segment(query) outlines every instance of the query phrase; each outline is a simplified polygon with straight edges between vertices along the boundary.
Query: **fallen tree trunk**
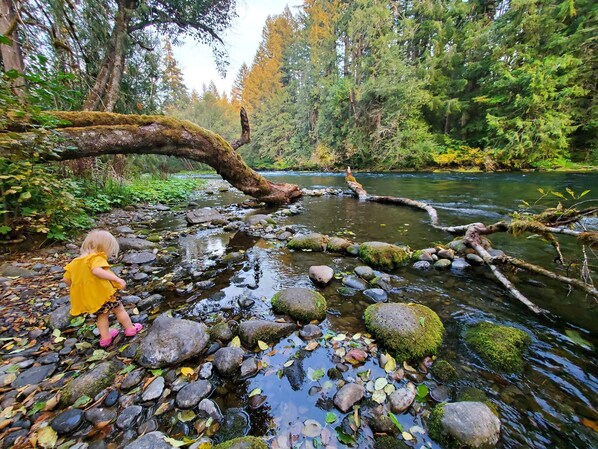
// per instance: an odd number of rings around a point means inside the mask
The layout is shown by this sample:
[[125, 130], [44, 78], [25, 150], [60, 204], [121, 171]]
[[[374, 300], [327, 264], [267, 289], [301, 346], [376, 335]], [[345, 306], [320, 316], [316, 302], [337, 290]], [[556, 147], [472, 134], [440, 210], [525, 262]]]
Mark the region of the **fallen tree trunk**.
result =
[[[508, 256], [493, 258], [483, 246], [480, 240], [480, 236], [500, 232], [509, 232], [515, 235], [524, 232], [532, 232], [545, 236], [555, 248], [559, 261], [563, 261], [560, 245], [553, 234], [563, 234], [575, 237], [583, 244], [591, 246], [598, 242], [598, 232], [593, 231], [585, 232], [572, 230], [562, 225], [550, 226], [538, 221], [515, 221], [508, 223], [503, 221], [487, 226], [482, 223], [473, 223], [456, 226], [441, 226], [436, 209], [426, 203], [406, 198], [370, 195], [356, 179], [348, 167], [346, 178], [347, 185], [360, 200], [405, 206], [422, 210], [426, 212], [430, 218], [430, 224], [435, 228], [453, 234], [464, 235], [464, 242], [475, 251], [484, 261], [499, 282], [508, 290], [510, 294], [536, 314], [541, 315], [548, 315], [547, 311], [539, 307], [523, 295], [496, 266], [494, 262], [508, 263], [515, 267], [527, 270], [567, 284], [580, 289], [593, 296], [598, 298], [598, 291], [591, 283], [561, 275], [519, 259]], [[598, 210], [594, 207], [580, 212], [579, 216], [595, 215]]]
[[[190, 122], [163, 116], [127, 115], [99, 112], [50, 112], [62, 122], [52, 129], [37, 129], [25, 119], [14, 119], [0, 133], [0, 157], [13, 157], [17, 154], [42, 161], [57, 160], [69, 160], [113, 154], [159, 154], [186, 158], [207, 164], [232, 185], [245, 193], [267, 203], [286, 203], [300, 196], [301, 192], [298, 186], [285, 183], [272, 183], [250, 168], [228, 142], [219, 135]], [[249, 141], [249, 126], [244, 110], [241, 114], [242, 137], [234, 142], [236, 148]], [[51, 144], [56, 150], [37, 155], [33, 151], [39, 151], [40, 144]]]

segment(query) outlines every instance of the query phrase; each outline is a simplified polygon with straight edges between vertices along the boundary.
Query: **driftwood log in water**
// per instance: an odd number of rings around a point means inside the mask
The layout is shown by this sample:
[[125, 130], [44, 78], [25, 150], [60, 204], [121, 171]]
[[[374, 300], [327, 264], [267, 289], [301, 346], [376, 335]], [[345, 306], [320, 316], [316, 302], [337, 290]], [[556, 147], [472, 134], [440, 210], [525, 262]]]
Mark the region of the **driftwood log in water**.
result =
[[[581, 280], [558, 274], [539, 266], [506, 255], [499, 257], [492, 257], [481, 243], [481, 236], [501, 232], [508, 232], [515, 235], [527, 232], [541, 235], [554, 246], [557, 255], [556, 261], [564, 264], [564, 258], [561, 252], [559, 243], [553, 234], [562, 234], [575, 237], [583, 245], [584, 251], [586, 246], [592, 247], [598, 245], [598, 232], [593, 231], [585, 232], [571, 229], [565, 225], [573, 223], [583, 216], [595, 216], [598, 212], [598, 208], [588, 208], [576, 213], [576, 219], [572, 216], [568, 216], [565, 223], [561, 220], [562, 216], [552, 210], [539, 216], [534, 220], [518, 220], [508, 223], [503, 221], [487, 226], [482, 223], [472, 223], [456, 226], [442, 226], [435, 208], [422, 202], [406, 198], [370, 195], [356, 179], [348, 167], [346, 178], [347, 185], [360, 200], [389, 204], [393, 204], [420, 209], [428, 213], [431, 225], [435, 228], [453, 234], [464, 236], [464, 242], [475, 251], [481, 257], [497, 279], [509, 292], [512, 296], [522, 303], [536, 314], [546, 314], [547, 311], [537, 306], [522, 294], [497, 267], [497, 263], [506, 264], [559, 281], [580, 289], [598, 299], [598, 291], [589, 279]], [[539, 221], [542, 216], [547, 222]]]
[[[267, 203], [286, 203], [300, 196], [301, 192], [298, 186], [285, 183], [272, 183], [250, 168], [235, 150], [250, 140], [249, 122], [242, 109], [241, 114], [242, 136], [230, 144], [217, 134], [188, 121], [163, 116], [127, 115], [99, 112], [50, 112], [62, 122], [52, 129], [40, 128], [23, 118], [14, 118], [0, 130], [0, 157], [22, 157], [35, 158], [41, 162], [52, 160], [70, 160], [112, 154], [159, 154], [186, 158], [207, 164], [232, 185], [245, 193]], [[34, 155], [32, 148], [39, 148], [41, 143], [51, 146], [55, 151]]]

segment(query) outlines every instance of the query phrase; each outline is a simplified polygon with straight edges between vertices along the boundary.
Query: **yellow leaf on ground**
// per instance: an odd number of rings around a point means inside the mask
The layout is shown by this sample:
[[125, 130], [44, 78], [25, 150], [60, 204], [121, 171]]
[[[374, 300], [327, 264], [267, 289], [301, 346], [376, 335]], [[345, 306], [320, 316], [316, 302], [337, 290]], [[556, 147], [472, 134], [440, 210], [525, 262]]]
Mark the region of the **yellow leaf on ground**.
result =
[[229, 344], [229, 347], [240, 347], [241, 345], [240, 338], [237, 336], [235, 336], [231, 341]]
[[46, 449], [53, 448], [57, 442], [58, 436], [56, 432], [50, 426], [46, 426], [38, 431], [38, 442], [40, 446]]
[[188, 367], [184, 367], [182, 368], [181, 369], [181, 374], [185, 376], [190, 376], [194, 374], [194, 370], [192, 368]]
[[257, 344], [260, 349], [260, 350], [264, 351], [268, 349], [269, 348], [268, 344], [263, 341], [259, 340], [258, 340]]

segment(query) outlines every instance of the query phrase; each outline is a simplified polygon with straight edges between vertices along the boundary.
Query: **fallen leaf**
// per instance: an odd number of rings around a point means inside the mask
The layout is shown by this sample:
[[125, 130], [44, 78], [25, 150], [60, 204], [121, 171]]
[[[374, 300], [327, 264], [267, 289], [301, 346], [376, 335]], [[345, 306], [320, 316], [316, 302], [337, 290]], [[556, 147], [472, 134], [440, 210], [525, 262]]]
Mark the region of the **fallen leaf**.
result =
[[182, 367], [181, 369], [181, 373], [182, 375], [187, 377], [193, 375], [194, 373], [194, 372], [193, 368], [187, 367]]
[[177, 440], [176, 439], [165, 436], [164, 437], [164, 441], [175, 447], [180, 447], [185, 445], [187, 444], [183, 441]]
[[293, 361], [295, 360], [291, 359], [289, 360], [282, 365], [285, 367], [289, 367], [295, 362]]
[[386, 353], [385, 356], [387, 359], [388, 360], [384, 367], [384, 369], [388, 374], [396, 369], [396, 361], [390, 354]]
[[343, 341], [347, 338], [346, 335], [341, 333], [342, 334], [338, 334], [332, 338], [333, 341], [337, 341], [338, 342]]
[[402, 434], [403, 439], [407, 441], [414, 439], [414, 437], [409, 433], [405, 431], [403, 431]]
[[380, 377], [375, 380], [375, 382], [374, 386], [375, 390], [380, 390], [384, 389], [384, 387], [388, 385], [388, 381], [386, 378]]
[[319, 345], [320, 344], [316, 341], [311, 341], [306, 345], [305, 350], [310, 351], [312, 351], [316, 349]]
[[262, 389], [260, 388], [255, 388], [249, 393], [248, 397], [250, 398], [257, 395], [262, 393]]
[[376, 390], [372, 395], [372, 400], [380, 404], [382, 404], [385, 402], [386, 398], [386, 394], [381, 390]]
[[37, 436], [37, 440], [41, 447], [45, 449], [52, 448], [54, 447], [58, 439], [58, 435], [50, 426], [46, 426], [38, 431]]
[[328, 424], [332, 424], [338, 420], [338, 418], [336, 414], [332, 412], [329, 412], [326, 414], [325, 421]]
[[259, 340], [258, 340], [257, 344], [260, 350], [264, 351], [268, 349], [269, 348], [268, 344], [263, 341]]
[[230, 340], [229, 347], [241, 347], [241, 344], [239, 336], [235, 336], [231, 341]]
[[195, 412], [192, 410], [185, 410], [178, 413], [178, 417], [179, 421], [184, 422], [192, 421], [196, 416]]

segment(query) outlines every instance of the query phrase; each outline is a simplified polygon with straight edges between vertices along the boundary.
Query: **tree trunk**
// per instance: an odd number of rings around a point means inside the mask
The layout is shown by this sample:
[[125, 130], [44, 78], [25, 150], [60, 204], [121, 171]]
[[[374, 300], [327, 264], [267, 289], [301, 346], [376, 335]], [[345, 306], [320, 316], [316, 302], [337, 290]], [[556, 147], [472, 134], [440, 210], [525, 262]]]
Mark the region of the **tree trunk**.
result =
[[243, 192], [267, 203], [286, 203], [301, 196], [301, 192], [297, 185], [283, 183], [279, 184], [270, 182], [247, 166], [239, 154], [220, 136], [212, 132], [190, 122], [162, 116], [123, 115], [101, 112], [52, 112], [51, 114], [69, 124], [63, 124], [52, 130], [35, 130], [25, 119], [9, 124], [5, 133], [0, 133], [0, 157], [13, 157], [17, 154], [33, 158], [40, 141], [55, 142], [56, 151], [52, 154], [46, 153], [41, 156], [40, 160], [69, 160], [100, 156], [106, 154], [160, 154], [180, 157], [205, 163], [215, 169], [224, 179]]
[[[15, 70], [21, 73], [25, 72], [23, 58], [20, 48], [16, 31], [18, 20], [14, 0], [0, 0], [0, 33], [11, 40], [11, 45], [0, 44], [0, 53], [3, 69], [6, 72], [11, 70]], [[13, 82], [13, 90], [17, 96], [22, 96], [24, 93], [24, 81], [22, 77], [18, 77]]]

